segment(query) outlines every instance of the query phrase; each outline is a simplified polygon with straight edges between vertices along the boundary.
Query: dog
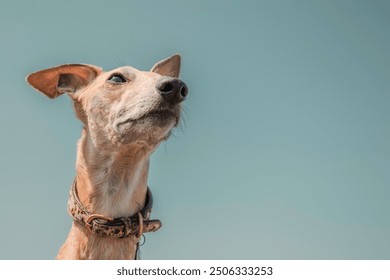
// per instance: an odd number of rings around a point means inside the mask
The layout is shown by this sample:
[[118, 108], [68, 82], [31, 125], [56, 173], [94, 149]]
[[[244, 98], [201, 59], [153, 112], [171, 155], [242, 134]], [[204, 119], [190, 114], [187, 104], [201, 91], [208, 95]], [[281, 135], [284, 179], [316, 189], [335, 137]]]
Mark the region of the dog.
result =
[[71, 98], [76, 116], [83, 125], [82, 135], [78, 143], [76, 166], [76, 176], [71, 188], [68, 204], [68, 212], [73, 218], [72, 226], [65, 242], [58, 252], [57, 259], [136, 259], [140, 239], [143, 233], [155, 231], [161, 226], [160, 220], [151, 220], [152, 196], [147, 184], [149, 159], [160, 143], [168, 138], [173, 128], [178, 125], [182, 109], [181, 105], [188, 95], [188, 89], [185, 83], [179, 79], [181, 60], [181, 56], [177, 54], [155, 64], [150, 71], [141, 71], [129, 66], [125, 66], [106, 72], [97, 66], [85, 64], [66, 64], [38, 71], [27, 76], [27, 82], [38, 91], [50, 98], [55, 98], [65, 93]]

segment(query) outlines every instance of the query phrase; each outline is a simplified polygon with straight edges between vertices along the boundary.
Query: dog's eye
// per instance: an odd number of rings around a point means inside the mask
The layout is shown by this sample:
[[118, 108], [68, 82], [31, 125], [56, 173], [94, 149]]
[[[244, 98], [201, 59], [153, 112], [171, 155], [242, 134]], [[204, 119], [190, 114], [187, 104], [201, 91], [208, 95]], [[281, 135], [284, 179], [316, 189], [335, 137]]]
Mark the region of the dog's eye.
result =
[[126, 81], [126, 80], [122, 75], [118, 74], [113, 74], [108, 80], [114, 83], [125, 83]]

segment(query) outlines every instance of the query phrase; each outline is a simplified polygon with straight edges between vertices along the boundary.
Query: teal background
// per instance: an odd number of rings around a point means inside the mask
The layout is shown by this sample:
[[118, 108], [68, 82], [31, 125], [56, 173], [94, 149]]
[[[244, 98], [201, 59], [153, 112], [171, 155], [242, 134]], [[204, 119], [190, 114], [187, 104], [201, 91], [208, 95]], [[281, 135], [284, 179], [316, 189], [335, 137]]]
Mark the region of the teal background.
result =
[[0, 136], [0, 208], [1, 212], [0, 259], [53, 259], [67, 235], [72, 221], [66, 211], [69, 188], [75, 173], [76, 142], [80, 136], [81, 125], [73, 115], [70, 101], [65, 95], [52, 101], [34, 91], [24, 80], [30, 72], [64, 63], [90, 63], [112, 70], [124, 63], [146, 71], [157, 61], [177, 52], [182, 54], [182, 77], [189, 86], [185, 122], [152, 156], [149, 182], [155, 197], [154, 215], [163, 221], [163, 228], [157, 233], [149, 234], [141, 252], [144, 259], [390, 259], [390, 126], [390, 80], [390, 1], [206, 1], [48, 1], [0, 1], [0, 81], [1, 87]]

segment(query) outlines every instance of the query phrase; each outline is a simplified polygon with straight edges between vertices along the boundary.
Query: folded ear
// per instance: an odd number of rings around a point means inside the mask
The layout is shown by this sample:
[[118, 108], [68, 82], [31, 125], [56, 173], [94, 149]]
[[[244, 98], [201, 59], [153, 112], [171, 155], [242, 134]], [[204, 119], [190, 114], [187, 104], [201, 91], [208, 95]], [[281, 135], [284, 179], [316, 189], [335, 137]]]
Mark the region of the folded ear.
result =
[[149, 71], [157, 73], [163, 76], [168, 76], [172, 77], [177, 78], [179, 77], [180, 73], [181, 58], [179, 54], [174, 55], [157, 63], [152, 67], [153, 68]]
[[79, 89], [88, 85], [98, 74], [102, 72], [101, 68], [92, 65], [80, 64], [65, 64], [35, 72], [27, 76], [26, 80], [30, 85], [38, 91], [44, 94], [50, 98], [54, 98], [64, 93], [68, 93], [71, 96]]

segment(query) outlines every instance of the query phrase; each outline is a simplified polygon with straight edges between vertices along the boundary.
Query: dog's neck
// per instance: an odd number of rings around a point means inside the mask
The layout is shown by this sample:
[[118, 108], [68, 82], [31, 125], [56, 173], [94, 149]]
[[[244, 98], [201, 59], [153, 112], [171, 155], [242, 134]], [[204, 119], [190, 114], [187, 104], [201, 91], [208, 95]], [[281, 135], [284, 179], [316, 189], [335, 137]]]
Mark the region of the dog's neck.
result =
[[[114, 218], [131, 216], [140, 211], [144, 206], [147, 189], [147, 179], [150, 153], [154, 150], [138, 144], [132, 144], [114, 152], [102, 151], [96, 148], [85, 128], [78, 144], [78, 149], [76, 166], [77, 180], [77, 190], [80, 202], [92, 213]], [[123, 238], [95, 237], [83, 226], [74, 221], [67, 240], [59, 251], [57, 259], [134, 259], [136, 254], [136, 248], [138, 240], [134, 237]]]
[[115, 151], [100, 150], [95, 146], [85, 128], [79, 143], [76, 166], [77, 178], [77, 188], [80, 200], [84, 206], [93, 213], [101, 214], [113, 218], [133, 215], [142, 209], [144, 205], [147, 188], [147, 181], [149, 162], [149, 157], [151, 150], [138, 144], [130, 144]]

